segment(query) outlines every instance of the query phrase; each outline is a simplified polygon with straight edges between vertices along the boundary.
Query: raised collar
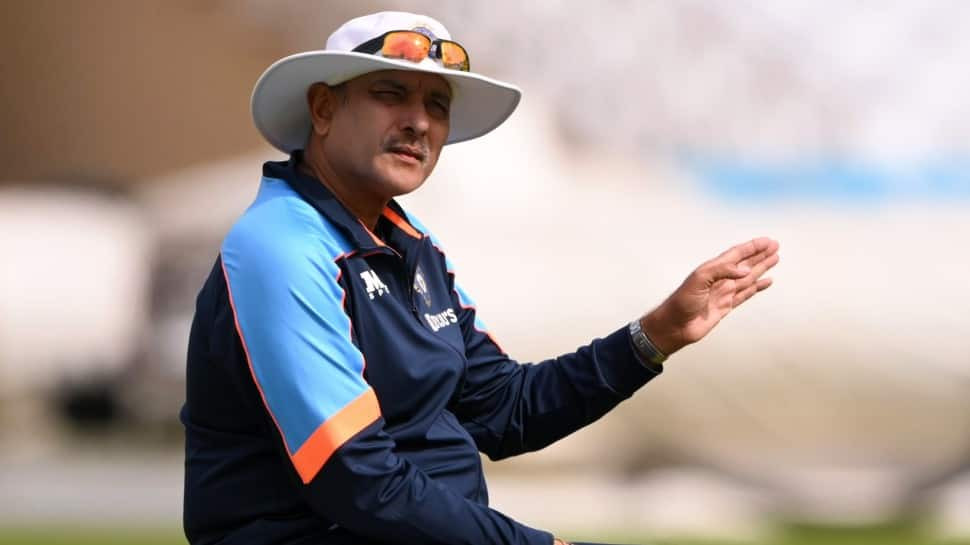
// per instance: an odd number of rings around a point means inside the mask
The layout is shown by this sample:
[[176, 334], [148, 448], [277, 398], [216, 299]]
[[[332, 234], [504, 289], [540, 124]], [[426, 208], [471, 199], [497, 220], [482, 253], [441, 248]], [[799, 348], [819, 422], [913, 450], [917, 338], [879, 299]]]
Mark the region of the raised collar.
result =
[[[306, 201], [314, 207], [319, 213], [332, 222], [345, 234], [358, 250], [367, 251], [388, 246], [369, 229], [337, 199], [327, 187], [316, 179], [304, 173], [297, 167], [302, 160], [302, 150], [295, 150], [287, 161], [269, 162], [264, 163], [263, 172], [264, 177], [283, 180]], [[383, 218], [390, 222], [395, 229], [412, 238], [420, 239], [425, 236], [407, 220], [407, 215], [396, 201], [391, 200], [382, 213]]]

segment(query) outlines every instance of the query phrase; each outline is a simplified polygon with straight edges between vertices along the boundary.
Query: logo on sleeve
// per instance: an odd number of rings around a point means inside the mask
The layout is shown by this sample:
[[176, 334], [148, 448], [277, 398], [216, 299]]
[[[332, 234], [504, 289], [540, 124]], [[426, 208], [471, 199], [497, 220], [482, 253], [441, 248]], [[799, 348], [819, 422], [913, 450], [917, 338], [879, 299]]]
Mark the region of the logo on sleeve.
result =
[[364, 280], [367, 293], [370, 299], [373, 300], [376, 296], [380, 296], [389, 292], [388, 288], [379, 278], [373, 270], [368, 270], [360, 273], [360, 277]]

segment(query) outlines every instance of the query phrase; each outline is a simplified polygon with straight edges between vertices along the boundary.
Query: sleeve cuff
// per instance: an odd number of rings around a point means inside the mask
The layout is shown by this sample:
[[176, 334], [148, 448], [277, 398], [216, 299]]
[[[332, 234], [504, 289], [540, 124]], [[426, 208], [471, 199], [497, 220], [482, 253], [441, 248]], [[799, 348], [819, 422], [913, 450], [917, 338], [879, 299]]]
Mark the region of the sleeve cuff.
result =
[[635, 391], [663, 372], [663, 366], [641, 361], [634, 348], [628, 327], [625, 326], [598, 341], [596, 350], [604, 377], [614, 390], [626, 396], [632, 395]]

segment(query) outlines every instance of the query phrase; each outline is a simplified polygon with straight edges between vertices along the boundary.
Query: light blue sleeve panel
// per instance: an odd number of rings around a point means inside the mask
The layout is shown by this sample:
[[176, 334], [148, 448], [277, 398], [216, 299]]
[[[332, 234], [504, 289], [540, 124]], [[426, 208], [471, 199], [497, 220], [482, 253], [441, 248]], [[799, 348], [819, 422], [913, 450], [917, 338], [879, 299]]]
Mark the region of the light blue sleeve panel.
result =
[[[474, 301], [471, 297], [459, 284], [456, 277], [455, 267], [453, 263], [444, 251], [444, 246], [436, 236], [415, 216], [407, 211], [406, 216], [408, 221], [416, 228], [431, 239], [432, 243], [438, 251], [444, 258], [448, 273], [453, 277], [454, 290], [457, 295], [459, 303], [464, 309], [475, 309], [476, 305]], [[474, 323], [477, 330], [484, 332], [488, 331], [486, 326], [476, 312]]]
[[315, 210], [280, 180], [264, 178], [257, 200], [231, 230], [220, 249], [232, 305], [254, 379], [283, 437], [292, 458], [325, 423], [371, 389], [363, 379], [364, 357], [351, 340], [351, 324], [344, 310], [344, 291], [338, 283], [339, 269], [335, 260], [350, 250], [346, 240]]

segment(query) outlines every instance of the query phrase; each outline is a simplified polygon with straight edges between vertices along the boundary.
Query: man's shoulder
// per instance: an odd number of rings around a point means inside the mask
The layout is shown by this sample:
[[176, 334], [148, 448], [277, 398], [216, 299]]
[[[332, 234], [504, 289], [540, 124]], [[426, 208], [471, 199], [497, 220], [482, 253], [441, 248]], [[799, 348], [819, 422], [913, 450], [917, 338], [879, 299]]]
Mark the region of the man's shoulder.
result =
[[223, 252], [229, 251], [242, 252], [258, 259], [279, 257], [296, 258], [309, 255], [332, 259], [351, 250], [351, 245], [333, 221], [321, 214], [282, 180], [264, 177], [257, 198], [235, 223], [226, 236], [222, 248]]

